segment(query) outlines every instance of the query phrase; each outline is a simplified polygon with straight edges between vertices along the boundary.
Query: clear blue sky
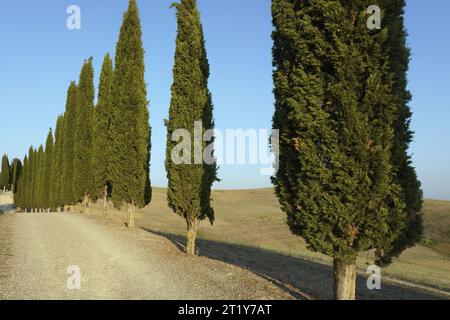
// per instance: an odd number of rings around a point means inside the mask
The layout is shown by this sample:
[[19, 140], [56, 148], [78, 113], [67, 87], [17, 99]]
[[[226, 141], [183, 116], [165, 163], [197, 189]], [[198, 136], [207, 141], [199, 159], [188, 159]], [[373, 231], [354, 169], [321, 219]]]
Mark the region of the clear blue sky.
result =
[[[127, 0], [44, 0], [40, 1], [16, 0], [1, 2], [0, 7], [0, 115], [0, 151], [22, 159], [30, 144], [37, 146], [44, 142], [49, 127], [54, 127], [57, 115], [64, 111], [66, 90], [71, 80], [77, 80], [84, 59], [93, 55], [97, 82], [104, 53], [113, 53]], [[217, 129], [221, 130], [239, 128], [270, 129], [273, 110], [271, 48], [270, 0], [199, 0], [211, 69], [210, 88], [213, 94]], [[450, 43], [448, 22], [449, 0], [409, 0], [406, 15], [412, 57], [409, 76], [409, 87], [414, 97], [411, 105], [414, 113], [412, 126], [416, 133], [411, 150], [427, 198], [450, 199], [450, 97]], [[165, 128], [162, 123], [168, 112], [176, 29], [175, 13], [169, 7], [173, 0], [138, 0], [142, 21], [144, 46], [146, 51], [146, 78], [148, 83], [153, 143], [151, 173], [153, 185], [162, 186], [166, 183], [163, 163], [165, 142]], [[259, 175], [260, 166], [223, 165], [220, 170], [221, 183], [215, 184], [216, 188], [270, 187], [269, 177]], [[73, 3], [81, 7], [82, 14], [82, 30], [71, 30], [66, 29], [66, 8]]]

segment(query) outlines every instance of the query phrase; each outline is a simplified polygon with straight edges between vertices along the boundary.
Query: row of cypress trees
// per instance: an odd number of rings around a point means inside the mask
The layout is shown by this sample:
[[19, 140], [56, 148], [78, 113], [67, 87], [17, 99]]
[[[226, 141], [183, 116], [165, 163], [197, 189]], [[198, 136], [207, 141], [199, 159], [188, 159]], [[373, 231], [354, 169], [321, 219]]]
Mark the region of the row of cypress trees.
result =
[[17, 188], [17, 184], [21, 174], [22, 169], [22, 165], [21, 160], [16, 158], [12, 161], [11, 165], [9, 161], [8, 155], [4, 154], [1, 161], [0, 182], [0, 190], [4, 191], [11, 191], [15, 192]]
[[0, 182], [0, 190], [4, 191], [13, 191], [14, 194], [17, 190], [18, 182], [20, 178], [22, 170], [22, 164], [21, 160], [16, 158], [14, 159], [10, 165], [8, 155], [4, 154], [1, 161]]
[[[356, 259], [361, 251], [376, 250], [379, 265], [389, 264], [392, 258], [417, 242], [422, 232], [422, 191], [408, 152], [412, 136], [410, 128], [411, 111], [408, 105], [411, 96], [406, 87], [409, 56], [404, 25], [404, 0], [356, 0], [318, 0], [312, 1], [272, 0], [272, 8], [274, 28], [273, 39], [274, 78], [276, 104], [273, 127], [280, 130], [280, 143], [275, 149], [279, 157], [279, 169], [273, 180], [282, 209], [287, 213], [289, 226], [293, 233], [303, 237], [311, 249], [332, 257], [334, 261], [334, 289], [336, 299], [355, 299]], [[382, 30], [367, 29], [367, 8], [375, 3], [383, 10]]]
[[[15, 200], [17, 206], [32, 211], [63, 209], [67, 212], [80, 202], [87, 211], [91, 201], [102, 199], [105, 215], [109, 196], [117, 208], [126, 207], [129, 215], [128, 226], [134, 227], [134, 211], [136, 207], [143, 207], [151, 201], [151, 191], [149, 173], [150, 151], [150, 132], [147, 96], [144, 75], [145, 71], [139, 15], [135, 0], [130, 0], [128, 10], [125, 14], [117, 45], [114, 69], [109, 54], [105, 56], [101, 71], [97, 103], [94, 108], [94, 93], [92, 57], [83, 64], [78, 84], [73, 81], [68, 88], [65, 114], [58, 117], [54, 136], [50, 128], [45, 148], [41, 145], [37, 151], [32, 146], [24, 160], [24, 171]], [[215, 163], [175, 165], [172, 160], [173, 149], [179, 141], [173, 141], [172, 136], [177, 129], [189, 130], [192, 139], [197, 138], [194, 133], [194, 122], [202, 122], [201, 140], [203, 141], [202, 150], [208, 145], [213, 156], [214, 136], [207, 142], [202, 139], [206, 131], [214, 128], [212, 98], [208, 88], [209, 68], [202, 26], [196, 0], [182, 0], [176, 4], [178, 27], [173, 75], [172, 97], [167, 124], [167, 146], [166, 167], [169, 184], [168, 193], [168, 202], [173, 211], [185, 220], [187, 228], [187, 253], [195, 256], [195, 240], [199, 222], [207, 218], [213, 224], [215, 212], [211, 206], [211, 186], [217, 179], [217, 167]], [[195, 147], [187, 151], [193, 160]]]
[[93, 58], [86, 60], [81, 70], [78, 83], [71, 82], [68, 89], [65, 112], [57, 118], [55, 135], [50, 128], [45, 147], [41, 145], [38, 149], [30, 147], [28, 154], [24, 159], [23, 176], [20, 180], [15, 198], [16, 206], [32, 211], [59, 210], [69, 211], [79, 204], [83, 204], [83, 210], [87, 212], [92, 201], [103, 198], [105, 214], [109, 194], [115, 206], [120, 209], [125, 206], [129, 215], [128, 226], [134, 227], [134, 211], [136, 207], [142, 207], [148, 204], [151, 198], [149, 173], [150, 147], [150, 134], [148, 104], [146, 97], [144, 54], [141, 37], [141, 29], [138, 10], [135, 0], [130, 0], [129, 7], [124, 16], [116, 49], [115, 67], [108, 53], [104, 58], [100, 78], [98, 97], [96, 105], [94, 103], [95, 90], [94, 81]]

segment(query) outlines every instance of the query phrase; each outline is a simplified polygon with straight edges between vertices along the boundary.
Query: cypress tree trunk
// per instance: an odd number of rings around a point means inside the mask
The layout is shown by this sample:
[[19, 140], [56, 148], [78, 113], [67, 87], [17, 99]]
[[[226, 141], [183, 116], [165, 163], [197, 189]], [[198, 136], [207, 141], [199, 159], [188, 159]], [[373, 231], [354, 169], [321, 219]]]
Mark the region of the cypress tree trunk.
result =
[[107, 203], [108, 199], [108, 185], [105, 184], [104, 188], [103, 201], [103, 216], [106, 217], [107, 215], [107, 211], [108, 207]]
[[83, 207], [83, 213], [88, 214], [89, 214], [89, 211], [91, 199], [89, 194], [87, 193], [85, 194], [84, 194], [82, 203]]
[[135, 207], [134, 203], [130, 203], [132, 204], [127, 204], [128, 220], [127, 227], [131, 229], [135, 227], [134, 212], [135, 214]]
[[333, 261], [334, 292], [334, 298], [337, 300], [355, 300], [356, 282], [356, 262], [347, 263], [335, 258]]
[[196, 240], [198, 221], [195, 219], [191, 220], [187, 219], [186, 223], [187, 221], [186, 246], [186, 253], [190, 256], [195, 256], [196, 254], [195, 250], [196, 246]]

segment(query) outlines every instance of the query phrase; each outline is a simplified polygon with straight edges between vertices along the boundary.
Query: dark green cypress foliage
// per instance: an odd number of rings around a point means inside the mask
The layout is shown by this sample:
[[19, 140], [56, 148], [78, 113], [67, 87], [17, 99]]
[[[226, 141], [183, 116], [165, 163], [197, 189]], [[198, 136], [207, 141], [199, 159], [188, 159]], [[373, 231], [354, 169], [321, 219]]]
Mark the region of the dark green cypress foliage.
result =
[[61, 192], [62, 201], [67, 205], [75, 204], [78, 200], [74, 195], [74, 169], [75, 147], [75, 138], [77, 122], [78, 100], [78, 89], [75, 82], [71, 82], [67, 92], [66, 109], [64, 114], [65, 124], [64, 130], [62, 134], [64, 137], [64, 144], [61, 149], [63, 161], [62, 173], [63, 181]]
[[[383, 246], [389, 247], [402, 228], [402, 201], [398, 198], [399, 188], [393, 181], [393, 173], [390, 161], [394, 112], [390, 93], [391, 83], [383, 49], [387, 36], [386, 30], [373, 32], [366, 27], [367, 17], [366, 10], [370, 1], [355, 1], [331, 0], [297, 2], [292, 0], [272, 0], [274, 29], [274, 78], [276, 104], [273, 127], [280, 130], [279, 150], [275, 149], [279, 159], [279, 168], [273, 180], [281, 206], [288, 216], [288, 223], [292, 232], [303, 237], [311, 249], [333, 257], [334, 267], [335, 297], [339, 299], [355, 299], [355, 264], [358, 253]], [[389, 230], [395, 222], [398, 228]]]
[[28, 164], [26, 172], [26, 177], [24, 180], [24, 205], [27, 211], [32, 210], [33, 188], [32, 186], [33, 172], [34, 150], [32, 146], [29, 148], [28, 155]]
[[37, 150], [33, 148], [32, 153], [32, 157], [30, 157], [31, 161], [31, 170], [30, 197], [30, 206], [33, 212], [36, 212], [37, 206], [37, 196], [38, 174], [38, 165], [39, 163], [38, 150]]
[[23, 164], [20, 175], [19, 176], [16, 195], [15, 195], [14, 199], [14, 203], [16, 207], [24, 209], [25, 208], [24, 197], [25, 186], [24, 181], [26, 181], [28, 165], [28, 157], [29, 156], [25, 155]]
[[31, 208], [31, 185], [32, 165], [32, 150], [29, 149], [28, 156], [28, 164], [26, 172], [27, 174], [25, 179], [24, 180], [24, 197], [23, 195], [24, 206], [28, 212]]
[[421, 188], [421, 184], [417, 177], [416, 171], [412, 164], [411, 157], [408, 153], [408, 149], [413, 137], [413, 133], [410, 128], [410, 124], [412, 115], [409, 105], [411, 99], [411, 95], [407, 88], [407, 75], [410, 56], [410, 51], [407, 47], [406, 42], [406, 38], [407, 34], [404, 25], [404, 14], [405, 0], [383, 0], [380, 7], [384, 10], [383, 23], [383, 27], [389, 30], [389, 36], [386, 45], [388, 51], [390, 71], [393, 75], [393, 81], [392, 92], [396, 109], [396, 119], [394, 123], [394, 142], [392, 150], [392, 162], [394, 167], [395, 177], [395, 182], [401, 186], [401, 194], [405, 207], [406, 215], [405, 228], [401, 235], [392, 245], [390, 249], [381, 250], [380, 255], [379, 264], [383, 265], [390, 264], [392, 257], [397, 256], [407, 248], [415, 245], [420, 239], [423, 232], [423, 226], [421, 210], [422, 208], [423, 196]]
[[18, 185], [21, 177], [22, 171], [22, 162], [19, 160], [21, 159], [15, 159], [13, 160], [12, 181], [12, 190], [14, 194], [16, 194], [18, 189]]
[[10, 173], [10, 168], [8, 156], [5, 153], [2, 158], [1, 169], [0, 184], [0, 188], [4, 190], [3, 191], [9, 190], [10, 180], [11, 180]]
[[[172, 88], [172, 97], [169, 114], [166, 158], [166, 170], [169, 183], [168, 190], [168, 203], [174, 212], [184, 218], [187, 224], [187, 245], [186, 250], [189, 255], [195, 255], [195, 245], [196, 229], [199, 221], [208, 218], [212, 224], [214, 220], [214, 211], [211, 205], [211, 186], [217, 179], [217, 170], [216, 163], [208, 164], [204, 161], [198, 164], [194, 163], [195, 153], [193, 149], [195, 138], [200, 138], [203, 149], [212, 142], [203, 142], [203, 136], [206, 130], [214, 129], [213, 110], [211, 95], [208, 89], [209, 65], [206, 53], [203, 32], [196, 0], [182, 0], [181, 2], [173, 5], [177, 10], [178, 29], [174, 71], [174, 82]], [[191, 150], [187, 150], [190, 154], [191, 164], [176, 164], [172, 158], [172, 152], [179, 141], [172, 141], [172, 135], [176, 129], [186, 129], [191, 135]], [[200, 137], [194, 137], [194, 122], [201, 122], [203, 130]]]
[[64, 116], [61, 116], [60, 129], [60, 148], [57, 157], [57, 166], [56, 187], [57, 203], [59, 208], [63, 209], [66, 204], [64, 197], [64, 175], [63, 177], [64, 169], [64, 158], [65, 132], [66, 120]]
[[51, 207], [50, 201], [51, 179], [52, 170], [53, 154], [53, 149], [54, 145], [52, 129], [51, 127], [47, 137], [45, 151], [45, 160], [43, 164], [43, 174], [41, 195], [42, 199], [42, 209], [50, 209]]
[[130, 0], [128, 9], [124, 15], [116, 50], [113, 86], [110, 130], [108, 148], [109, 171], [110, 181], [112, 185], [112, 199], [115, 206], [119, 208], [126, 205], [129, 216], [128, 227], [134, 227], [134, 213], [135, 207], [143, 207], [149, 203], [151, 195], [149, 173], [150, 151], [150, 134], [149, 117], [146, 85], [144, 77], [145, 70], [144, 59], [144, 52], [141, 39], [142, 35], [138, 9], [135, 0]]
[[[92, 164], [91, 166], [92, 156], [92, 120], [94, 108], [94, 74], [92, 62], [92, 57], [85, 62], [81, 71], [78, 87], [78, 99], [76, 114], [75, 137], [74, 147], [73, 196], [76, 201], [82, 201], [86, 211], [89, 204], [90, 197], [93, 193]], [[69, 120], [65, 119], [65, 128], [70, 126]]]
[[61, 200], [61, 176], [63, 173], [62, 163], [63, 153], [63, 116], [58, 116], [55, 131], [55, 143], [52, 158], [52, 168], [50, 188], [50, 204], [52, 209], [56, 209], [62, 205]]
[[92, 158], [93, 171], [95, 184], [95, 198], [103, 198], [105, 214], [106, 214], [106, 209], [108, 193], [108, 136], [111, 114], [111, 94], [113, 79], [113, 66], [109, 54], [107, 54], [104, 59], [101, 72], [99, 85], [98, 100], [94, 115], [94, 124]]
[[36, 187], [36, 208], [40, 211], [44, 208], [43, 197], [44, 190], [45, 186], [42, 184], [44, 184], [45, 168], [45, 153], [44, 148], [41, 144], [38, 150], [37, 178]]

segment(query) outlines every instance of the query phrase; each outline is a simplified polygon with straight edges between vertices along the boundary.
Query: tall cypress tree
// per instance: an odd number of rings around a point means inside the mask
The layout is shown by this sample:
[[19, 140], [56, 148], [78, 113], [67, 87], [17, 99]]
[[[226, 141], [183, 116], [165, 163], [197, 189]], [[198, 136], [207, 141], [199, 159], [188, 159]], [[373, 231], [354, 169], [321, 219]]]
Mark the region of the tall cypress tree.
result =
[[333, 257], [334, 263], [334, 294], [337, 299], [355, 299], [355, 263], [359, 252], [390, 246], [402, 230], [403, 204], [399, 196], [399, 187], [393, 180], [393, 170], [391, 165], [392, 131], [394, 112], [391, 94], [391, 82], [383, 49], [387, 36], [386, 30], [372, 32], [366, 26], [368, 1], [355, 1], [331, 0], [297, 2], [292, 0], [273, 0], [272, 7], [275, 30], [273, 34], [274, 77], [276, 102], [273, 127], [280, 130], [279, 149], [275, 148], [279, 161], [278, 170], [273, 180], [282, 209], [287, 213], [289, 226], [292, 232], [303, 237], [311, 249]]
[[49, 210], [51, 207], [50, 202], [51, 178], [52, 171], [53, 153], [53, 149], [54, 145], [52, 129], [50, 128], [47, 138], [46, 142], [45, 153], [45, 160], [43, 166], [42, 193], [41, 195], [42, 199], [42, 208]]
[[395, 178], [395, 182], [401, 186], [401, 196], [405, 205], [406, 218], [405, 223], [405, 227], [401, 235], [392, 245], [389, 249], [380, 251], [379, 264], [383, 265], [390, 264], [392, 257], [397, 256], [407, 248], [414, 246], [420, 239], [423, 232], [422, 212], [423, 194], [421, 188], [421, 184], [412, 163], [411, 157], [408, 153], [408, 149], [413, 137], [413, 133], [410, 128], [410, 124], [412, 115], [409, 105], [411, 99], [411, 95], [407, 88], [407, 77], [410, 55], [410, 51], [407, 47], [406, 42], [407, 33], [404, 24], [404, 14], [405, 0], [384, 0], [380, 2], [384, 12], [383, 21], [383, 26], [390, 32], [386, 44], [388, 52], [390, 72], [393, 74], [392, 87], [393, 102], [396, 108], [396, 118], [394, 124], [394, 142], [392, 150], [392, 160], [394, 168]]
[[5, 153], [2, 158], [1, 169], [0, 184], [0, 188], [4, 191], [8, 190], [9, 188], [11, 178], [10, 177], [10, 168], [8, 156]]
[[55, 133], [55, 144], [52, 157], [52, 168], [49, 199], [52, 209], [57, 209], [62, 205], [61, 200], [61, 177], [63, 174], [63, 170], [62, 166], [63, 160], [63, 135], [64, 131], [63, 124], [63, 116], [58, 116], [56, 124]]
[[[61, 147], [63, 161], [62, 174], [63, 181], [62, 188], [62, 199], [65, 205], [71, 205], [76, 203], [78, 199], [75, 197], [74, 188], [74, 169], [75, 147], [76, 142], [75, 138], [77, 127], [77, 111], [79, 111], [78, 88], [75, 82], [71, 82], [67, 92], [66, 109], [64, 114], [65, 122], [64, 130], [62, 134], [64, 137], [64, 143]], [[84, 152], [84, 149], [77, 149], [77, 151]], [[80, 147], [84, 141], [80, 141]]]
[[18, 180], [17, 192], [14, 198], [14, 203], [16, 207], [20, 208], [25, 209], [24, 197], [25, 187], [24, 181], [26, 181], [28, 162], [28, 156], [26, 155], [25, 154], [24, 159], [23, 165], [22, 167], [20, 176]]
[[31, 174], [30, 179], [31, 177], [30, 190], [30, 206], [33, 212], [37, 212], [37, 193], [38, 177], [39, 161], [38, 150], [33, 148], [31, 153], [32, 155], [30, 163], [31, 167]]
[[109, 54], [107, 54], [104, 59], [101, 72], [99, 85], [98, 100], [94, 115], [94, 124], [92, 158], [93, 171], [95, 184], [95, 198], [102, 197], [103, 201], [104, 215], [106, 215], [108, 194], [108, 144], [109, 140], [108, 139], [111, 114], [111, 94], [113, 79], [113, 66]]
[[[217, 169], [215, 161], [207, 163], [203, 158], [201, 163], [194, 163], [194, 158], [199, 157], [193, 146], [198, 142], [194, 140], [199, 138], [203, 151], [208, 144], [212, 145], [213, 141], [203, 141], [203, 137], [206, 131], [214, 128], [212, 99], [208, 89], [209, 65], [206, 53], [203, 32], [196, 0], [183, 0], [179, 3], [174, 5], [177, 11], [178, 29], [174, 71], [174, 82], [172, 88], [172, 97], [169, 114], [166, 158], [166, 170], [169, 183], [168, 188], [168, 203], [173, 211], [185, 219], [187, 226], [187, 241], [186, 252], [190, 255], [195, 255], [195, 241], [198, 222], [208, 217], [212, 225], [214, 218], [214, 211], [211, 205], [211, 186], [217, 178]], [[174, 161], [173, 156], [180, 156], [180, 154], [174, 154], [178, 141], [172, 141], [172, 135], [178, 129], [187, 129], [190, 134], [190, 148], [183, 151], [189, 153], [182, 156], [190, 159], [190, 163], [177, 164], [179, 161]], [[201, 136], [195, 132], [195, 122], [200, 122], [202, 126]]]
[[19, 182], [21, 177], [22, 171], [22, 163], [20, 159], [15, 159], [13, 160], [12, 179], [12, 188], [11, 188], [14, 194], [18, 193], [17, 192]]
[[[92, 120], [94, 108], [94, 97], [95, 93], [93, 80], [94, 74], [92, 62], [92, 57], [85, 62], [81, 71], [78, 87], [75, 135], [74, 152], [73, 194], [76, 201], [82, 201], [86, 211], [90, 201], [90, 197], [93, 193], [92, 164], [91, 166], [92, 156]], [[65, 118], [65, 127], [71, 126], [69, 121]]]
[[44, 205], [43, 198], [45, 186], [44, 187], [45, 173], [45, 153], [43, 145], [40, 145], [39, 149], [38, 150], [37, 179], [36, 188], [36, 206], [39, 212], [43, 211]]
[[135, 0], [130, 0], [128, 9], [124, 15], [116, 50], [112, 96], [111, 119], [108, 148], [109, 172], [110, 181], [112, 185], [112, 200], [115, 206], [119, 208], [126, 204], [129, 218], [128, 224], [130, 228], [134, 227], [134, 215], [135, 207], [143, 207], [149, 203], [151, 195], [149, 173], [150, 151], [150, 134], [149, 117], [146, 85], [144, 75], [145, 71], [144, 58], [144, 52], [141, 39], [142, 35], [138, 9]]
[[29, 148], [28, 155], [28, 164], [26, 172], [27, 174], [25, 179], [24, 180], [24, 204], [27, 211], [33, 209], [32, 203], [33, 199], [33, 188], [32, 184], [33, 178], [33, 170], [34, 154], [34, 150], [32, 146]]

